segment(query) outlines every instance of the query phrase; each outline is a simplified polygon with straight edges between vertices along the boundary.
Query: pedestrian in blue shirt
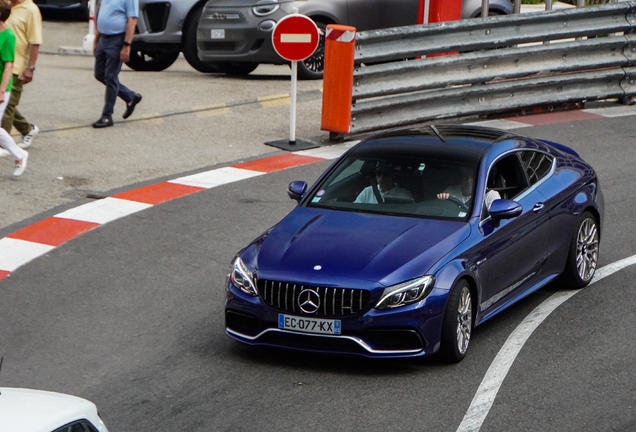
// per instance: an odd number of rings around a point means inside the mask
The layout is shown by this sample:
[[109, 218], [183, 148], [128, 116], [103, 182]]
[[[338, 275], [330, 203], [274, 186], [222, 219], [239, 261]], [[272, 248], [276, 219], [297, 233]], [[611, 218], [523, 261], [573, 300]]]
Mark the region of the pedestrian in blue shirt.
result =
[[138, 0], [101, 0], [98, 4], [96, 24], [96, 31], [94, 45], [95, 67], [94, 72], [95, 78], [106, 86], [104, 107], [100, 119], [93, 124], [93, 128], [101, 128], [113, 126], [113, 121], [112, 117], [116, 100], [118, 96], [126, 103], [126, 109], [123, 115], [124, 119], [128, 118], [142, 98], [141, 94], [132, 91], [120, 82], [118, 76], [123, 63], [127, 62], [130, 57], [130, 47], [136, 27], [139, 7]]

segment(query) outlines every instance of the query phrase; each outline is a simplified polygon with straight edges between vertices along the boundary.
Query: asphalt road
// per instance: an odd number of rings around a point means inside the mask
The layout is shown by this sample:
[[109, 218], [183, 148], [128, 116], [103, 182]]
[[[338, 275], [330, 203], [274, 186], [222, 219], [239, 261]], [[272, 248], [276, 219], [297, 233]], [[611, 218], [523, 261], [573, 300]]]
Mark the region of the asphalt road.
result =
[[[245, 347], [226, 338], [223, 325], [224, 279], [233, 253], [294, 208], [285, 191], [290, 180], [313, 181], [330, 163], [326, 161], [275, 172], [175, 199], [92, 230], [20, 268], [0, 282], [0, 356], [4, 356], [1, 385], [47, 389], [74, 394], [94, 401], [111, 431], [303, 430], [456, 431], [493, 359], [516, 327], [540, 304], [561, 288], [553, 284], [535, 293], [475, 330], [467, 359], [449, 367], [433, 359], [379, 360], [327, 356]], [[137, 119], [100, 132], [87, 126], [99, 112], [101, 88], [90, 80], [90, 60], [42, 56], [42, 68], [51, 72], [25, 105], [47, 132], [38, 136], [28, 170], [18, 181], [0, 173], [3, 224], [0, 237], [54, 213], [86, 202], [86, 194], [107, 194], [241, 160], [279, 153], [262, 142], [286, 136], [288, 106], [262, 107], [255, 104], [216, 117], [198, 118], [191, 107], [213, 98], [228, 104], [287, 90], [288, 83], [278, 71], [242, 80], [197, 74], [181, 64], [158, 74], [124, 73], [124, 79], [144, 90], [138, 116], [159, 112], [153, 119]], [[636, 429], [633, 326], [635, 322], [632, 282], [636, 267], [628, 267], [579, 292], [554, 312], [533, 333], [512, 366], [483, 425], [481, 431], [626, 431]], [[606, 216], [601, 245], [601, 267], [636, 254], [633, 240], [636, 173], [631, 162], [636, 158], [634, 116], [530, 126], [516, 131], [572, 146], [597, 169], [605, 196]], [[321, 101], [309, 98], [303, 102], [299, 138], [321, 140], [325, 135], [317, 129]], [[301, 89], [311, 95], [321, 86], [315, 81]], [[60, 130], [60, 124], [71, 119], [79, 126]], [[85, 179], [71, 184], [67, 178]]]

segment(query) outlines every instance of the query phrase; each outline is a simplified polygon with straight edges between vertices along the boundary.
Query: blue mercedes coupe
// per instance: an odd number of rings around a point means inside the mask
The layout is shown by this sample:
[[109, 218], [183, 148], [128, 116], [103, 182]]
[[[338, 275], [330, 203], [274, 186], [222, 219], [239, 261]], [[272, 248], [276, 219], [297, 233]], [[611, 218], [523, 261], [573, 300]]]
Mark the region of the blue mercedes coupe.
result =
[[227, 336], [244, 343], [310, 351], [378, 357], [422, 356], [439, 352], [447, 361], [458, 362], [466, 356], [473, 328], [557, 278], [561, 287], [582, 288], [592, 280], [597, 266], [604, 205], [597, 174], [573, 149], [556, 143], [525, 137], [511, 132], [474, 126], [440, 125], [405, 129], [374, 135], [351, 148], [324, 173], [310, 189], [302, 180], [290, 183], [288, 194], [299, 203], [291, 213], [237, 254], [229, 269], [225, 312]]

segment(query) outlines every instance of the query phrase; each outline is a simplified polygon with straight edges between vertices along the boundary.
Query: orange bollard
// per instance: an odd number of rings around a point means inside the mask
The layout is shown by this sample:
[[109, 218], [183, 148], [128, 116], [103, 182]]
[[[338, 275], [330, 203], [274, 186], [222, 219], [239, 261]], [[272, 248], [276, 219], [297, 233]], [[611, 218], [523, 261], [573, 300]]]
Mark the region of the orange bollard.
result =
[[[420, 0], [418, 11], [418, 24], [424, 24], [448, 21], [461, 20], [462, 0]], [[453, 52], [449, 53], [442, 53], [429, 55], [426, 57], [434, 57], [452, 54], [457, 54], [457, 52]]]
[[348, 26], [331, 24], [327, 26], [325, 40], [325, 63], [323, 79], [323, 98], [322, 107], [321, 130], [338, 133], [349, 133], [351, 124], [352, 93], [356, 28]]

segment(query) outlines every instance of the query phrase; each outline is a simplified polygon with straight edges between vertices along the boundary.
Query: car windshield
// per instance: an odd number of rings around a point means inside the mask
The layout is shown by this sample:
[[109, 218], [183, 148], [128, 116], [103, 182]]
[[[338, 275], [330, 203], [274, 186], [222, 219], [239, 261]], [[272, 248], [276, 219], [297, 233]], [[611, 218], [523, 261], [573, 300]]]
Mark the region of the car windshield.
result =
[[476, 168], [474, 164], [462, 161], [442, 159], [421, 154], [404, 155], [368, 154], [368, 152], [353, 152], [338, 164], [321, 182], [306, 202], [308, 207], [316, 207], [358, 212], [367, 212], [401, 216], [459, 220], [468, 218], [473, 202]]

